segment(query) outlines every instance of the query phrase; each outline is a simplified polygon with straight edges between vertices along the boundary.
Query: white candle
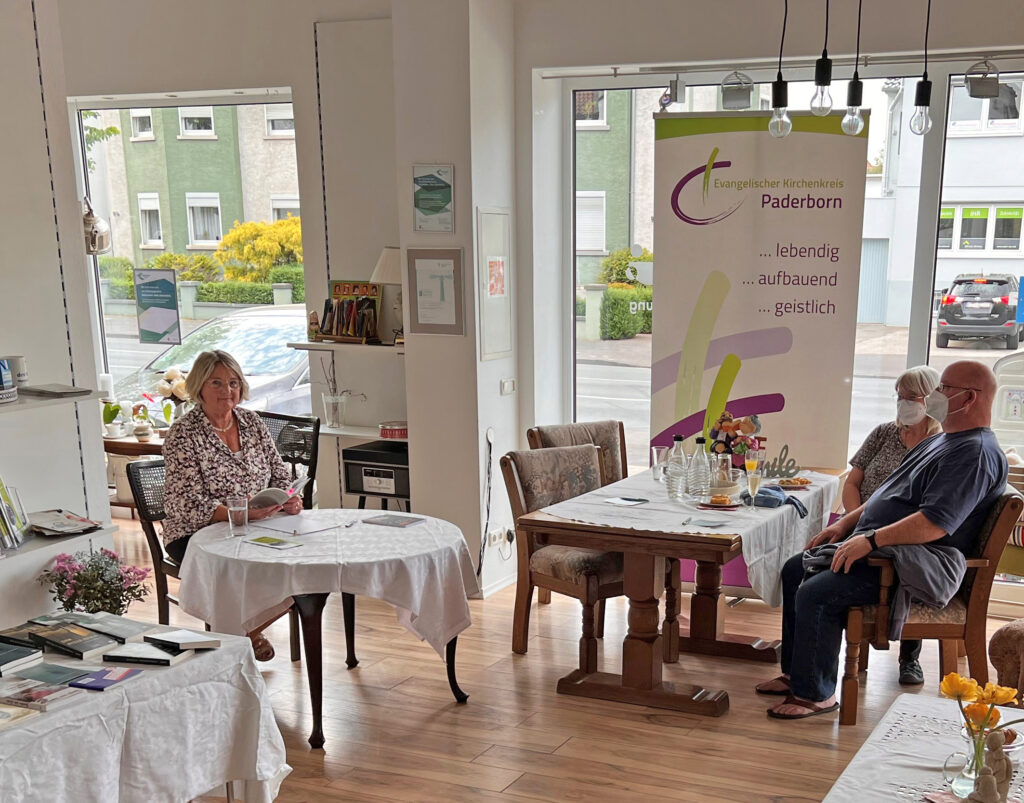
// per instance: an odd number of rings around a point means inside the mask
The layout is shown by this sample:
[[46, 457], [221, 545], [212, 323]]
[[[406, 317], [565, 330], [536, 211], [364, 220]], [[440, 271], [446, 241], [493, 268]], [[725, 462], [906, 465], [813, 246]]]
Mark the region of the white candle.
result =
[[99, 375], [98, 381], [99, 389], [105, 399], [113, 399], [113, 380], [111, 374], [103, 373]]

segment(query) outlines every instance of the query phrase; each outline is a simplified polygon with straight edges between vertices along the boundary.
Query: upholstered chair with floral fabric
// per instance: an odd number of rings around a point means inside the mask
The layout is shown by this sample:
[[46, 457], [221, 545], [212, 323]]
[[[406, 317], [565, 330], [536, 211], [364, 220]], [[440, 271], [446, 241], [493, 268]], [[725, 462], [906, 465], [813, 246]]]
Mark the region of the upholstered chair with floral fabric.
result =
[[[527, 653], [529, 619], [534, 587], [544, 588], [579, 599], [583, 607], [583, 631], [580, 641], [580, 669], [588, 673], [597, 670], [597, 634], [595, 630], [595, 607], [606, 598], [622, 595], [622, 553], [543, 544], [541, 539], [517, 529], [518, 573], [512, 640], [514, 653]], [[592, 444], [525, 451], [513, 451], [502, 457], [500, 462], [514, 517], [517, 522], [522, 515], [600, 488], [604, 484], [600, 449]]]

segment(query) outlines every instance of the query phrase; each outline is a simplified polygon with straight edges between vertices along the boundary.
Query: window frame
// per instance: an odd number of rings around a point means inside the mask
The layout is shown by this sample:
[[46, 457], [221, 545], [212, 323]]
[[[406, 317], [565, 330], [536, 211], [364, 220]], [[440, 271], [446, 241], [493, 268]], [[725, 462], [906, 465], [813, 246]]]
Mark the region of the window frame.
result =
[[[159, 194], [155, 192], [139, 192], [136, 197], [140, 230], [139, 248], [145, 250], [164, 250], [165, 242], [163, 236], [162, 215], [160, 204]], [[157, 216], [157, 222], [161, 237], [157, 240], [147, 240], [148, 229], [143, 212], [155, 212]]]
[[[149, 141], [155, 140], [154, 120], [151, 108], [129, 108], [130, 128], [131, 132], [130, 139], [131, 142]], [[139, 132], [137, 128], [136, 121], [144, 117], [148, 117], [150, 121], [150, 127], [148, 132]]]
[[[220, 201], [220, 195], [216, 192], [188, 192], [185, 198], [189, 240], [187, 247], [189, 249], [205, 250], [216, 249], [219, 245], [223, 236], [223, 218]], [[216, 206], [218, 217], [218, 227], [220, 231], [220, 237], [216, 240], [197, 240], [194, 231], [192, 212], [192, 208], [207, 208]]]
[[[295, 139], [295, 123], [294, 108], [292, 103], [275, 103], [273, 104], [264, 104], [264, 136], [268, 139]], [[292, 120], [292, 128], [279, 131], [273, 131], [271, 123], [275, 120]], [[286, 106], [289, 114], [282, 114]]]
[[[271, 194], [270, 198], [271, 212], [271, 222], [287, 219], [287, 212], [293, 210], [292, 217], [296, 218], [300, 217], [300, 199], [298, 195], [288, 194]], [[285, 217], [277, 217], [276, 214], [279, 209], [286, 212]]]
[[[214, 114], [214, 106], [210, 105], [206, 106], [178, 106], [178, 112], [179, 130], [178, 139], [217, 139]], [[209, 130], [186, 130], [184, 122], [185, 118], [190, 117], [200, 118], [199, 117], [209, 117], [211, 126]], [[208, 110], [209, 114], [196, 113], [196, 110]]]
[[[1018, 116], [1016, 120], [1016, 125], [993, 125], [989, 118], [990, 98], [980, 98], [979, 115], [977, 120], [955, 122], [950, 121], [947, 126], [947, 137], [954, 138], [1016, 136], [1024, 136], [1024, 110], [1022, 102], [1024, 98], [1024, 74], [1014, 73], [999, 76], [1000, 84], [1020, 81], [1021, 87], [1018, 93]], [[959, 88], [968, 91], [964, 80], [952, 80], [951, 85], [951, 92]]]
[[603, 102], [600, 105], [601, 116], [597, 119], [591, 120], [581, 120], [576, 118], [576, 94], [573, 92], [573, 117], [576, 129], [581, 130], [604, 131], [611, 130], [607, 119], [608, 111], [607, 107], [608, 95], [607, 89], [594, 89], [592, 90], [580, 90], [578, 91], [596, 92], [600, 92], [603, 98]]
[[[608, 256], [607, 243], [607, 192], [603, 190], [577, 190], [575, 194], [574, 213], [574, 231], [575, 235], [574, 252], [576, 256]], [[602, 243], [600, 248], [581, 248], [578, 241], [579, 235], [579, 202], [581, 198], [586, 199], [600, 198], [601, 204], [601, 239]]]

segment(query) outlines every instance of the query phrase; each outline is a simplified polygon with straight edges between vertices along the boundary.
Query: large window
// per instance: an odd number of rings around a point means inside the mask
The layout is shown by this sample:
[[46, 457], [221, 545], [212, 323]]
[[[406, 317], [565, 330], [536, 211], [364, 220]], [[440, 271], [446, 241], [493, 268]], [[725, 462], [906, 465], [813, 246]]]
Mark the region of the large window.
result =
[[1020, 109], [1022, 86], [1022, 79], [1018, 77], [1009, 78], [1005, 77], [1000, 80], [998, 97], [987, 99], [970, 97], [967, 87], [961, 82], [954, 84], [949, 103], [949, 132], [954, 135], [975, 135], [1018, 134], [1022, 132]]
[[179, 107], [179, 136], [185, 138], [211, 138], [215, 136], [213, 106], [200, 106], [198, 107]]
[[270, 104], [265, 106], [266, 134], [270, 137], [294, 138], [295, 125], [293, 107], [291, 103], [285, 104]]
[[576, 196], [576, 252], [584, 254], [601, 254], [606, 253], [606, 193], [602, 191], [577, 191]]
[[130, 109], [131, 129], [131, 137], [133, 141], [148, 140], [154, 139], [153, 121], [151, 109]]
[[140, 248], [164, 248], [158, 193], [138, 193], [138, 201], [140, 224]]
[[222, 237], [219, 193], [186, 193], [186, 204], [188, 216], [189, 242], [189, 247], [210, 247], [215, 248]]

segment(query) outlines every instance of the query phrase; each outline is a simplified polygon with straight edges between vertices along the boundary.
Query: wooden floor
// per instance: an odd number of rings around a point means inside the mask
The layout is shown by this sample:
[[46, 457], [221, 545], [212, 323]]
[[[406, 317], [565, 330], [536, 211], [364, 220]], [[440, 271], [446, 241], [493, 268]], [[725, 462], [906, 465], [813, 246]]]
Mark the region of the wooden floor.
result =
[[[772, 665], [684, 655], [677, 666], [665, 666], [665, 680], [692, 680], [729, 691], [732, 709], [722, 718], [700, 718], [656, 709], [556, 695], [555, 681], [575, 666], [580, 625], [579, 602], [555, 595], [550, 605], [533, 607], [528, 655], [514, 655], [509, 648], [514, 592], [511, 587], [484, 601], [470, 601], [474, 625], [458, 638], [458, 679], [471, 698], [466, 706], [454, 704], [441, 659], [397, 623], [392, 607], [359, 597], [356, 616], [358, 668], [346, 671], [340, 598], [333, 594], [324, 613], [324, 751], [312, 751], [306, 741], [311, 724], [304, 667], [288, 660], [287, 620], [282, 619], [267, 632], [279, 656], [262, 666], [293, 771], [284, 783], [278, 801], [437, 801], [584, 800], [594, 803], [664, 799], [686, 801], [820, 801], [901, 688], [896, 683], [896, 650], [872, 653], [869, 680], [862, 683], [860, 724], [840, 729], [836, 713], [793, 723], [766, 718], [768, 699], [753, 693], [753, 684], [774, 675]], [[727, 611], [730, 631], [778, 638], [781, 612], [749, 600]], [[621, 598], [610, 602], [601, 659], [602, 668], [618, 671], [627, 611]], [[149, 565], [144, 539], [135, 522], [117, 518], [116, 547], [134, 564]], [[927, 679], [919, 694], [938, 695], [938, 656], [935, 642], [928, 642], [921, 657]], [[132, 606], [129, 616], [157, 621], [153, 597]], [[201, 628], [201, 624], [172, 605], [171, 624]], [[989, 620], [990, 633], [1005, 622]]]

